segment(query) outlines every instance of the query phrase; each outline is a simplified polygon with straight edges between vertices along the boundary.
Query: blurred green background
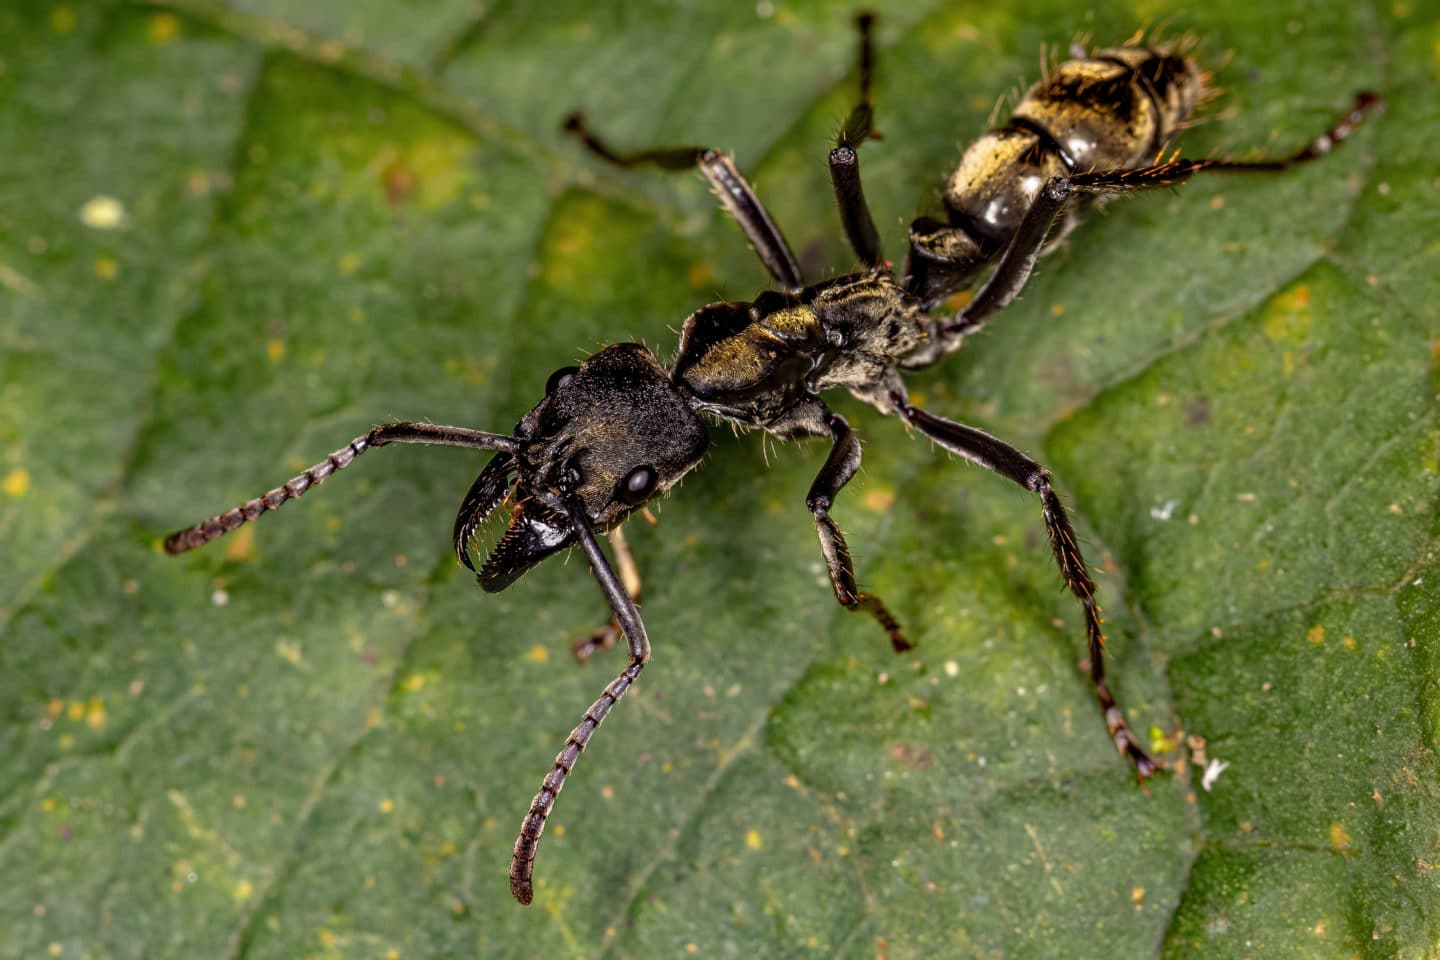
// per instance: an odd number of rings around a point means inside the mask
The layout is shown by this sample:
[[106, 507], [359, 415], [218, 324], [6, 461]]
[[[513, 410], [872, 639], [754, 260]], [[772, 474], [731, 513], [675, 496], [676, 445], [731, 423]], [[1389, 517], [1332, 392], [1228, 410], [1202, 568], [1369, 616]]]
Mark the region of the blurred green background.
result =
[[[1007, 437], [1054, 468], [1100, 573], [1117, 687], [1135, 729], [1182, 765], [1139, 789], [1111, 746], [1081, 673], [1082, 618], [1058, 585], [1034, 499], [841, 400], [867, 441], [865, 470], [836, 506], [865, 582], [888, 600], [920, 647], [898, 659], [872, 623], [835, 607], [802, 500], [825, 450], [716, 432], [711, 457], [660, 510], [661, 526], [632, 525], [656, 658], [580, 763], [541, 844], [536, 905], [514, 905], [504, 880], [515, 829], [563, 737], [622, 662], [571, 663], [567, 644], [602, 621], [603, 603], [580, 561], [549, 563], [500, 597], [481, 594], [449, 554], [450, 519], [483, 456], [406, 446], [374, 454], [282, 514], [178, 561], [158, 552], [160, 536], [276, 485], [375, 423], [402, 417], [505, 431], [539, 396], [548, 373], [615, 339], [641, 339], [667, 357], [685, 315], [713, 298], [751, 299], [767, 279], [697, 177], [605, 169], [559, 135], [560, 117], [579, 106], [617, 143], [700, 142], [734, 151], [814, 277], [849, 269], [823, 154], [854, 93], [853, 5], [350, 0], [133, 3], [6, 1], [0, 26], [0, 957], [1336, 957], [1431, 957], [1439, 939], [1437, 764], [1436, 354], [1440, 265], [1440, 29], [1436, 2], [925, 2], [879, 5], [878, 140], [864, 149], [866, 187], [893, 258], [967, 140], [1076, 37], [1112, 44], [1145, 27], [1193, 37], [1222, 94], [1182, 143], [1189, 156], [1285, 150], [1313, 138], [1363, 87], [1384, 91], [1390, 110], [1334, 156], [1285, 177], [1214, 177], [1110, 206], [1046, 259], [1024, 298], [944, 366], [911, 380], [928, 407]], [[1206, 791], [1183, 739], [1228, 766]]]

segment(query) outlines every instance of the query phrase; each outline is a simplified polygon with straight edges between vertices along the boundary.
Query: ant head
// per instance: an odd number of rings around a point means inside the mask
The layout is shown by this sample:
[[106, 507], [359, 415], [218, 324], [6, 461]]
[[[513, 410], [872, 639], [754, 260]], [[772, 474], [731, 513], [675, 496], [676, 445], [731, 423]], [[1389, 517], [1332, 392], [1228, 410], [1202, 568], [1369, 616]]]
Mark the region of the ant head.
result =
[[474, 482], [456, 520], [455, 547], [461, 562], [473, 570], [468, 547], [486, 517], [507, 498], [513, 502], [510, 524], [477, 575], [483, 589], [498, 592], [542, 560], [576, 542], [567, 505], [581, 507], [593, 528], [607, 530], [674, 484], [700, 461], [709, 440], [703, 423], [648, 350], [637, 343], [610, 345], [576, 367], [561, 368], [548, 379], [545, 397], [521, 419], [514, 433], [521, 446], [515, 453], [498, 454]]

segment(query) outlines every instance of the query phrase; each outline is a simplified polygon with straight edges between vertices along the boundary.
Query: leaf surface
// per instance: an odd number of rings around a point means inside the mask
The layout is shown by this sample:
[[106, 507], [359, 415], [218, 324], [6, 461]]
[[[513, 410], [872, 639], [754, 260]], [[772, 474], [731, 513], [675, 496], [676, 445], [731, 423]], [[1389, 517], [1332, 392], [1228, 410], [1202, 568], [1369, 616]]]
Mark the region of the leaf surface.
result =
[[379, 422], [402, 417], [504, 431], [537, 400], [549, 373], [616, 339], [640, 339], [667, 357], [684, 316], [705, 302], [754, 297], [766, 277], [697, 177], [607, 169], [560, 135], [560, 118], [577, 106], [619, 144], [706, 143], [734, 151], [813, 276], [851, 269], [825, 172], [824, 149], [854, 95], [852, 10], [816, 2], [707, 6], [498, 3], [19, 2], [0, 10], [0, 422], [0, 859], [0, 957], [878, 956], [1428, 957], [1437, 941], [1436, 662], [1437, 318], [1440, 29], [1434, 2], [1180, 5], [899, 3], [879, 11], [878, 139], [864, 148], [865, 187], [892, 258], [966, 142], [1076, 34], [1115, 43], [1146, 24], [1193, 37], [1222, 94], [1181, 144], [1187, 156], [1286, 152], [1325, 129], [1359, 89], [1383, 90], [1389, 109], [1332, 156], [1282, 177], [1216, 176], [1097, 210], [1041, 267], [1024, 296], [944, 366], [910, 379], [927, 408], [1000, 434], [1053, 467], [1100, 575], [1114, 678], [1132, 725], [1178, 766], [1140, 789], [1110, 745], [1082, 672], [1081, 611], [1059, 588], [1035, 501], [844, 400], [836, 403], [866, 437], [866, 468], [836, 505], [865, 582], [901, 616], [918, 650], [898, 659], [872, 623], [835, 607], [803, 502], [824, 450], [717, 431], [708, 461], [662, 506], [659, 528], [631, 524], [656, 658], [581, 760], [541, 843], [535, 906], [516, 908], [504, 882], [514, 831], [556, 748], [623, 659], [573, 665], [567, 645], [602, 622], [604, 607], [579, 558], [546, 564], [503, 595], [482, 595], [449, 553], [450, 516], [484, 458], [456, 450], [398, 447], [374, 453], [282, 513], [177, 561], [158, 550], [162, 534], [265, 491]]

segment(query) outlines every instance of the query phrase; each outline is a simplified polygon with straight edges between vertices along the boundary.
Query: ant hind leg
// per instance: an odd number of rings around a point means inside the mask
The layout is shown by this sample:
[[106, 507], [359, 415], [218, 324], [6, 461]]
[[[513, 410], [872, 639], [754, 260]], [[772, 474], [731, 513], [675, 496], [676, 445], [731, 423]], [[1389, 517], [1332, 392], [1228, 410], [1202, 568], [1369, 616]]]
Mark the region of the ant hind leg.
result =
[[1002, 441], [979, 430], [928, 413], [910, 404], [902, 394], [892, 397], [897, 412], [909, 423], [948, 451], [1007, 478], [1039, 496], [1052, 553], [1068, 589], [1083, 606], [1086, 625], [1090, 680], [1116, 750], [1129, 759], [1141, 781], [1154, 774], [1158, 766], [1140, 747], [1106, 681], [1103, 657], [1105, 641], [1100, 610], [1095, 598], [1096, 587], [1089, 574], [1064, 507], [1052, 487], [1050, 471]]
[[613, 165], [628, 169], [651, 165], [667, 170], [683, 170], [697, 167], [711, 185], [724, 207], [735, 217], [762, 263], [780, 286], [788, 293], [798, 293], [805, 285], [798, 262], [780, 230], [754, 191], [730, 158], [718, 150], [693, 146], [648, 148], [625, 152], [615, 150], [589, 128], [582, 113], [576, 110], [565, 118], [565, 130], [582, 141], [591, 152]]

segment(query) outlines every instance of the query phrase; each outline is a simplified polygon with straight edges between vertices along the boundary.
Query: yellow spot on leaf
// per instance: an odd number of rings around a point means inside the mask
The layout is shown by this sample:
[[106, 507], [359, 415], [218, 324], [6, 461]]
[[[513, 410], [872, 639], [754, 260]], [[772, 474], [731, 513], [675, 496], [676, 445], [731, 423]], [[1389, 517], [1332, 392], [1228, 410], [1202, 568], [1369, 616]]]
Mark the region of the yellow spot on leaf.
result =
[[119, 263], [113, 256], [103, 255], [96, 258], [94, 269], [97, 278], [104, 280], [113, 280], [119, 273]]
[[391, 948], [386, 951], [385, 956], [386, 960], [399, 960], [401, 954], [396, 948]]
[[286, 353], [286, 346], [283, 340], [276, 338], [272, 338], [267, 341], [266, 349], [267, 356], [270, 362], [277, 363], [285, 357]]
[[57, 942], [51, 942], [48, 946], [48, 954], [53, 957], [58, 957], [62, 955], [63, 951], [63, 946]]
[[126, 218], [126, 212], [122, 203], [115, 198], [107, 195], [96, 195], [80, 207], [79, 218], [84, 225], [94, 230], [113, 230], [123, 225]]
[[73, 701], [68, 704], [66, 713], [67, 717], [70, 721], [78, 722], [84, 718], [85, 714], [85, 707], [83, 703], [79, 701]]
[[1348, 635], [1342, 638], [1342, 645], [1348, 650], [1354, 650], [1357, 646], [1357, 642], [1353, 636]]
[[153, 43], [160, 44], [168, 43], [180, 34], [181, 25], [179, 18], [168, 12], [154, 14], [150, 20], [148, 27], [148, 36]]
[[3, 482], [4, 492], [11, 497], [22, 497], [29, 491], [31, 478], [28, 470], [21, 468], [15, 468], [8, 473]]
[[338, 261], [338, 269], [342, 275], [349, 276], [357, 272], [362, 262], [359, 254], [348, 253], [341, 256]]
[[366, 724], [367, 728], [374, 728], [379, 726], [382, 722], [382, 714], [377, 708], [372, 708], [367, 711], [366, 718]]
[[395, 807], [394, 799], [386, 798], [380, 801], [378, 808], [383, 814], [389, 814], [393, 812]]
[[1063, 316], [1065, 312], [1065, 307], [1063, 303], [1055, 302], [1050, 305], [1049, 311], [1051, 316], [1057, 318]]
[[878, 513], [887, 513], [892, 509], [896, 501], [896, 495], [893, 490], [885, 488], [875, 488], [867, 491], [864, 495], [862, 501], [865, 508]]
[[227, 560], [239, 562], [250, 560], [254, 553], [254, 527], [245, 526], [238, 529], [226, 539], [224, 553]]
[[318, 938], [323, 946], [329, 949], [333, 949], [338, 941], [337, 935], [331, 930], [322, 928], [318, 933]]
[[40, 807], [43, 812], [50, 813], [56, 809], [57, 803], [54, 797], [47, 797], [42, 800]]
[[46, 710], [47, 717], [52, 719], [58, 718], [65, 709], [65, 703], [62, 699], [54, 698], [47, 703]]
[[62, 35], [68, 34], [74, 31], [78, 24], [78, 18], [74, 9], [68, 6], [60, 6], [52, 10], [50, 16], [50, 25], [54, 33]]
[[1305, 339], [1310, 327], [1312, 318], [1310, 308], [1311, 295], [1307, 284], [1299, 284], [1273, 298], [1264, 309], [1263, 331], [1270, 340], [1300, 341]]
[[1169, 753], [1179, 748], [1179, 743], [1177, 739], [1170, 736], [1159, 727], [1151, 726], [1148, 732], [1152, 752], [1162, 754]]
[[300, 645], [286, 641], [277, 641], [274, 647], [276, 654], [293, 665], [299, 666], [302, 661], [302, 654]]
[[700, 262], [691, 265], [688, 275], [689, 285], [693, 288], [700, 288], [708, 286], [713, 282], [715, 274], [711, 264]]
[[99, 731], [105, 727], [107, 720], [106, 712], [102, 701], [98, 698], [91, 698], [86, 705], [86, 714], [85, 719], [88, 726], [92, 729]]
[[1319, 645], [1324, 643], [1326, 631], [1324, 625], [1314, 625], [1307, 632], [1307, 638], [1311, 644]]
[[402, 683], [403, 689], [407, 692], [413, 693], [418, 692], [425, 687], [427, 680], [425, 674], [413, 673], [406, 677]]
[[746, 846], [750, 849], [755, 850], [761, 849], [762, 845], [762, 839], [760, 833], [756, 830], [752, 829], [747, 832], [745, 839]]
[[74, 745], [74, 736], [70, 734], [64, 734], [59, 738], [58, 743], [59, 747], [63, 750], [70, 750]]
[[252, 883], [247, 880], [241, 880], [235, 885], [234, 892], [234, 898], [239, 901], [244, 901], [250, 899], [254, 893], [254, 888]]
[[1329, 825], [1329, 839], [1332, 849], [1339, 851], [1345, 851], [1350, 849], [1353, 841], [1345, 826], [1341, 823], [1336, 822]]

